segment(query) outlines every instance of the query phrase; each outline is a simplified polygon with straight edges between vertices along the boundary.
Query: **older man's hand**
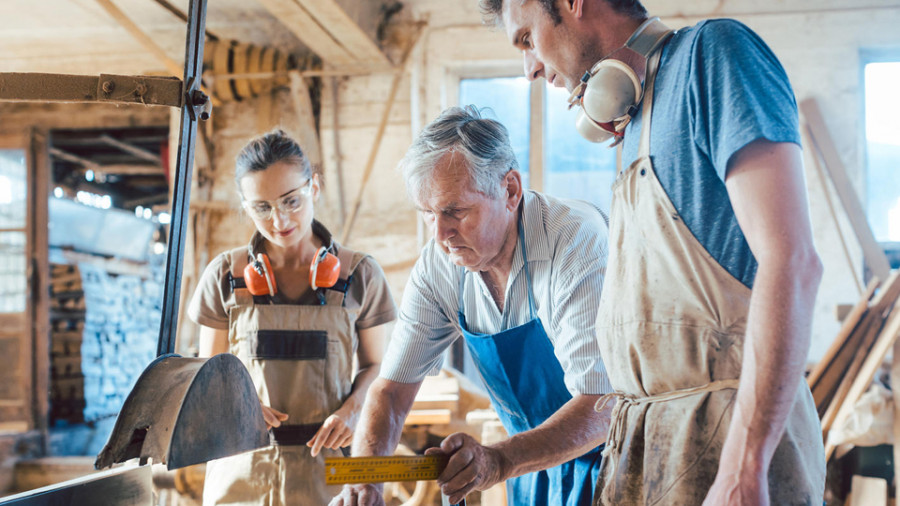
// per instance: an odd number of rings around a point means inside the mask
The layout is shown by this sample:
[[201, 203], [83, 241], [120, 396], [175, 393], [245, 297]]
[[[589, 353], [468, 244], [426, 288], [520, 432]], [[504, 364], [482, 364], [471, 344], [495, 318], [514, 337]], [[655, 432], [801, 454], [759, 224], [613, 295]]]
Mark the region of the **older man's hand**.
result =
[[462, 501], [468, 493], [474, 490], [485, 490], [503, 479], [504, 473], [505, 460], [499, 451], [482, 445], [469, 435], [462, 433], [454, 433], [443, 440], [440, 447], [427, 449], [425, 455], [437, 455], [444, 454], [449, 456], [448, 464], [437, 480], [443, 494], [448, 496], [450, 504], [456, 504]]
[[382, 485], [376, 484], [355, 484], [353, 485], [344, 485], [341, 493], [330, 501], [329, 506], [384, 506], [383, 489]]

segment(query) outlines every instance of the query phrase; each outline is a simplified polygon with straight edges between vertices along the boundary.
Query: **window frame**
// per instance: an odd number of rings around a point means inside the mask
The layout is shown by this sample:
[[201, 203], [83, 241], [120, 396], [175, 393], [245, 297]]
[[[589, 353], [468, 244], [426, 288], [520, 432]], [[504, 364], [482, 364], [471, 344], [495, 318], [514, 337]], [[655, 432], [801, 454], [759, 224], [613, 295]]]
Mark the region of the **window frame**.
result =
[[[900, 47], [895, 48], [883, 48], [861, 49], [859, 55], [859, 81], [860, 85], [859, 106], [861, 120], [859, 128], [859, 144], [861, 148], [861, 162], [864, 173], [865, 192], [866, 202], [868, 201], [869, 187], [871, 183], [869, 175], [869, 154], [866, 127], [867, 123], [866, 110], [866, 83], [865, 70], [867, 65], [874, 63], [886, 63], [895, 62], [900, 64]], [[900, 241], [877, 241], [888, 258], [891, 268], [900, 268]], [[866, 205], [866, 215], [868, 219], [868, 205]]]

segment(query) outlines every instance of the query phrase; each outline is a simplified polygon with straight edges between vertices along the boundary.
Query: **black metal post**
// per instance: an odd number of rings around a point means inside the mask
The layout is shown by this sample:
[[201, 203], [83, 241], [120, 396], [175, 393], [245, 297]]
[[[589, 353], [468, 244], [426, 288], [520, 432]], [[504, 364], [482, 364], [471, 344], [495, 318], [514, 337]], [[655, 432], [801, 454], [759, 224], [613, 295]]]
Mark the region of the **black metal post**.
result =
[[207, 0], [191, 0], [188, 15], [184, 76], [183, 80], [185, 99], [181, 111], [180, 133], [175, 174], [175, 181], [171, 206], [171, 218], [166, 265], [166, 273], [158, 348], [158, 355], [174, 353], [177, 331], [179, 302], [185, 239], [189, 207], [192, 167], [197, 130], [197, 122], [201, 114], [198, 110], [209, 100], [200, 90], [204, 44], [205, 22]]

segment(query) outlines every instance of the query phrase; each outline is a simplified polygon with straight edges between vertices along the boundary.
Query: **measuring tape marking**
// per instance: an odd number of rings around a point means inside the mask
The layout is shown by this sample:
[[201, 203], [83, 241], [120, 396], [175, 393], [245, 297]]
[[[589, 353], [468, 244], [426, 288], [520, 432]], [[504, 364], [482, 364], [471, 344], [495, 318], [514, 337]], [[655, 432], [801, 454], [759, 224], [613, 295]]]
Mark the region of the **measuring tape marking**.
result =
[[373, 483], [403, 481], [433, 480], [437, 478], [446, 466], [447, 457], [442, 455], [430, 455], [426, 456], [413, 456], [325, 458], [325, 470], [326, 484]]

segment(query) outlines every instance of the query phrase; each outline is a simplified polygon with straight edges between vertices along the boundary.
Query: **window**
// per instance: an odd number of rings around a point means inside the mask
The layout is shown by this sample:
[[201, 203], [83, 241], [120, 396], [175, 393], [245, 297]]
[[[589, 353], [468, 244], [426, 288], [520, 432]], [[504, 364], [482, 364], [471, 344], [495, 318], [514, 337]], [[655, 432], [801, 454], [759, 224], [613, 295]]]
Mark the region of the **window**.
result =
[[462, 79], [459, 84], [459, 105], [473, 104], [480, 108], [491, 108], [483, 112], [485, 116], [498, 120], [509, 130], [511, 142], [519, 162], [526, 186], [559, 197], [580, 199], [592, 202], [608, 213], [611, 195], [611, 186], [615, 178], [615, 151], [604, 144], [595, 144], [581, 138], [574, 127], [576, 109], [568, 110], [568, 92], [564, 89], [548, 86], [543, 79], [532, 83], [523, 77]]
[[24, 150], [0, 150], [0, 313], [20, 313], [25, 311], [27, 294], [26, 277], [26, 247], [27, 169]]
[[900, 178], [898, 174], [900, 168], [900, 97], [896, 92], [900, 86], [900, 61], [880, 61], [866, 64], [864, 68], [865, 94], [865, 123], [867, 166], [867, 215], [875, 237], [880, 243], [894, 243], [884, 245], [889, 249], [896, 249], [900, 244]]

